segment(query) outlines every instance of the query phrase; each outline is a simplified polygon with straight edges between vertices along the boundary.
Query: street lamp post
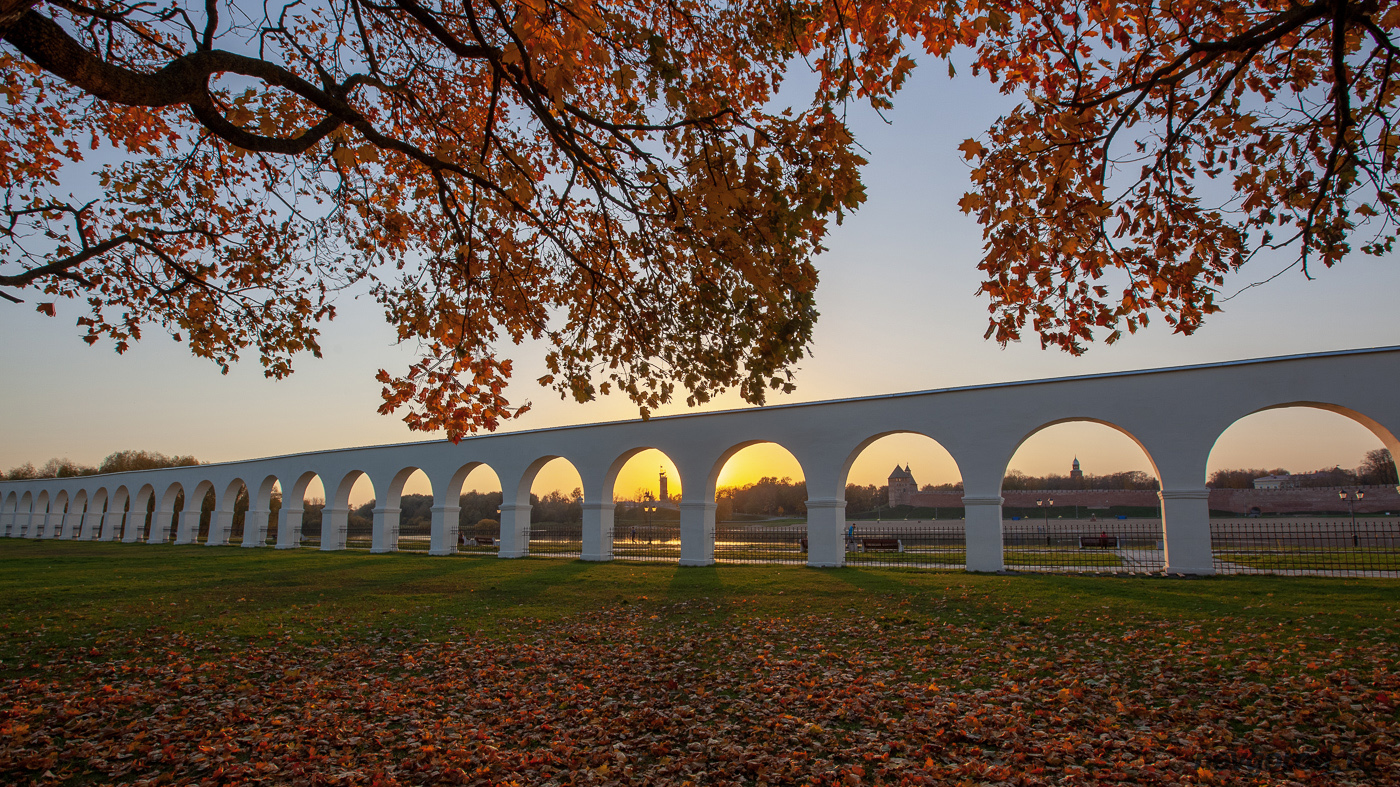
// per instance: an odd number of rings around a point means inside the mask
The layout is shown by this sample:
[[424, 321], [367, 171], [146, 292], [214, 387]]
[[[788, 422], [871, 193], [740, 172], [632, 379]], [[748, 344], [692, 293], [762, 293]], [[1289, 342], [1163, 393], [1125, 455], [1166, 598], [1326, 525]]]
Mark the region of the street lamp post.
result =
[[1037, 499], [1037, 506], [1043, 508], [1044, 516], [1044, 528], [1046, 544], [1047, 548], [1051, 546], [1051, 536], [1048, 527], [1048, 511], [1050, 506], [1053, 506], [1053, 499]]
[[1353, 543], [1354, 548], [1359, 547], [1359, 539], [1357, 531], [1354, 507], [1354, 501], [1364, 499], [1364, 492], [1358, 489], [1354, 493], [1350, 494], [1344, 489], [1339, 491], [1339, 498], [1347, 502], [1351, 521], [1351, 527]]

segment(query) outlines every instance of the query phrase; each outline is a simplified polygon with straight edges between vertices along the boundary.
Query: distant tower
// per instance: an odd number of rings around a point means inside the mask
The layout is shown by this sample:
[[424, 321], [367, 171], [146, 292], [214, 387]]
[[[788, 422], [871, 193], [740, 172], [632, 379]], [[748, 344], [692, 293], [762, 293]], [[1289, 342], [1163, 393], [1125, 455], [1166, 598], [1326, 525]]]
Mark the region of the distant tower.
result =
[[1072, 464], [1072, 469], [1070, 475], [1071, 480], [1083, 481], [1083, 473], [1081, 469], [1079, 460], [1075, 457]]
[[912, 494], [918, 491], [918, 486], [910, 471], [908, 464], [902, 468], [897, 464], [888, 478], [889, 506], [912, 505]]
[[664, 503], [669, 502], [668, 487], [668, 480], [664, 468], [660, 469], [659, 484], [659, 501]]

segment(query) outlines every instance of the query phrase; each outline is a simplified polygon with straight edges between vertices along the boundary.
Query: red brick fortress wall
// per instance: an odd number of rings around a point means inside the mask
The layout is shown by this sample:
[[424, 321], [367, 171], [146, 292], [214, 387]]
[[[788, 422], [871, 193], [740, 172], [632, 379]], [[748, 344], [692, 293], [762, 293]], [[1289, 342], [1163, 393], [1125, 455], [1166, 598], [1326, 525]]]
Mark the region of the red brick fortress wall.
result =
[[[1280, 513], [1342, 512], [1347, 510], [1347, 503], [1338, 497], [1339, 488], [1305, 488], [1274, 490], [1238, 489], [1219, 489], [1210, 491], [1210, 510], [1246, 514], [1256, 507], [1263, 514]], [[1078, 506], [1092, 508], [1122, 506], [1158, 506], [1160, 502], [1157, 492], [1148, 490], [1009, 490], [1003, 492], [1004, 506], [1011, 508], [1034, 508], [1038, 499], [1054, 499], [1054, 506]], [[1394, 486], [1345, 487], [1346, 492], [1363, 491], [1363, 499], [1352, 502], [1357, 513], [1400, 512], [1400, 494]], [[962, 506], [962, 491], [920, 492], [910, 495], [908, 505], [915, 507], [957, 508]]]

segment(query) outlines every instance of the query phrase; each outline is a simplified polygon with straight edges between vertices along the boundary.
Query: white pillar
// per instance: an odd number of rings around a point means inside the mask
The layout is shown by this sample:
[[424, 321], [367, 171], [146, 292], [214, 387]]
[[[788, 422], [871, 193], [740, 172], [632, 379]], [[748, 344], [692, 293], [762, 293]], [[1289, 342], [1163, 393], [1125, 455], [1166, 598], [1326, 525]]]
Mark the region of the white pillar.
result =
[[582, 507], [582, 542], [581, 559], [589, 561], [609, 561], [613, 559], [614, 525], [614, 516], [615, 504], [611, 502], [583, 502]]
[[168, 540], [174, 514], [174, 510], [163, 508], [157, 508], [152, 519], [149, 542], [154, 543], [163, 543]]
[[322, 510], [322, 529], [320, 550], [325, 551], [337, 551], [345, 549], [348, 529], [348, 520], [349, 508], [334, 508], [327, 506]]
[[206, 546], [221, 546], [227, 544], [231, 531], [234, 514], [232, 510], [224, 511], [216, 507], [211, 514], [209, 533], [206, 542]]
[[138, 508], [134, 505], [127, 514], [122, 538], [122, 542], [131, 543], [140, 541], [143, 536], [148, 514], [144, 507]]
[[178, 517], [175, 544], [192, 544], [196, 542], [202, 511], [198, 508], [191, 509], [187, 507], [179, 513]]
[[1209, 520], [1209, 488], [1191, 489], [1165, 489], [1158, 493], [1162, 503], [1162, 521], [1164, 541], [1165, 572], [1171, 574], [1211, 575], [1215, 573]]
[[506, 558], [526, 557], [529, 553], [529, 545], [531, 506], [527, 504], [509, 504], [503, 503], [500, 507], [500, 544], [497, 557]]
[[15, 511], [8, 511], [0, 514], [0, 535], [11, 537], [18, 535], [15, 525], [17, 517]]
[[268, 510], [250, 508], [245, 514], [245, 523], [241, 547], [251, 548], [265, 546], [269, 515]]
[[398, 551], [399, 528], [401, 508], [378, 507], [373, 509], [371, 553], [386, 553]]
[[98, 534], [102, 516], [102, 511], [93, 510], [94, 506], [90, 503], [87, 511], [80, 516], [78, 538], [85, 541], [94, 540]]
[[62, 531], [62, 524], [66, 515], [63, 512], [51, 510], [47, 517], [41, 537], [52, 539], [59, 538]]
[[26, 512], [18, 512], [16, 519], [17, 534], [21, 537], [30, 537], [29, 531], [31, 526], [31, 522], [33, 518], [33, 510]]
[[286, 549], [299, 548], [301, 544], [301, 536], [302, 518], [304, 509], [300, 507], [290, 508], [284, 506], [279, 511], [279, 519], [278, 536], [276, 549]]
[[74, 539], [78, 532], [83, 517], [83, 513], [73, 510], [77, 506], [72, 502], [70, 502], [68, 512], [62, 516], [59, 528], [56, 537], [66, 540]]
[[807, 565], [811, 567], [841, 567], [845, 565], [846, 554], [843, 532], [846, 523], [845, 518], [846, 501], [842, 499], [810, 499], [806, 501], [807, 511], [807, 534], [808, 546]]
[[109, 508], [102, 516], [102, 522], [99, 536], [99, 540], [106, 541], [112, 541], [116, 539], [116, 534], [120, 530], [123, 519], [124, 512], [114, 506], [116, 504], [109, 504]]
[[683, 566], [706, 566], [715, 564], [715, 512], [718, 504], [713, 501], [705, 502], [681, 502], [680, 507], [680, 527], [681, 553], [679, 564]]
[[443, 505], [432, 507], [430, 538], [430, 544], [429, 555], [444, 556], [456, 554], [459, 529], [460, 505]]
[[1003, 539], [1002, 497], [965, 497], [963, 499], [965, 510], [966, 569], [970, 571], [983, 572], [998, 572], [1004, 570]]

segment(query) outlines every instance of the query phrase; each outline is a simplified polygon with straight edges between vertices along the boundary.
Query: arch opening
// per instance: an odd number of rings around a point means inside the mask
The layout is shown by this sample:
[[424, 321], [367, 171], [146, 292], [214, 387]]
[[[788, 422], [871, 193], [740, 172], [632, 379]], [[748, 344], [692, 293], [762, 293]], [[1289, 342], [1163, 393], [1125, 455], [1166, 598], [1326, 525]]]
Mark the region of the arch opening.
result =
[[[288, 508], [286, 519], [290, 546], [321, 547], [326, 492], [321, 476], [313, 471], [304, 472], [293, 486], [292, 492], [284, 503]], [[284, 546], [284, 541], [278, 540], [278, 547]]]
[[187, 501], [186, 506], [187, 517], [183, 512], [180, 519], [180, 530], [177, 534], [176, 543], [209, 543], [210, 535], [216, 521], [215, 514], [218, 503], [216, 491], [212, 482], [205, 480], [198, 483], [191, 495], [191, 500], [196, 501], [192, 504]]
[[484, 554], [496, 554], [499, 548], [501, 533], [501, 505], [503, 501], [503, 489], [498, 474], [490, 465], [475, 464], [466, 475], [457, 495], [458, 505], [458, 552]]
[[80, 489], [70, 498], [66, 513], [61, 522], [60, 537], [67, 540], [78, 540], [82, 534], [82, 526], [86, 518], [88, 506], [88, 492], [84, 489]]
[[651, 448], [640, 448], [626, 453], [615, 462], [605, 481], [603, 499], [613, 502], [612, 556], [616, 559], [677, 562], [681, 554], [680, 527], [680, 502], [682, 498], [682, 480], [676, 465], [664, 452]]
[[712, 472], [715, 505], [714, 522], [714, 561], [728, 563], [806, 563], [808, 543], [805, 475], [800, 463], [788, 449], [774, 442], [751, 441], [732, 448], [723, 455]]
[[435, 497], [430, 478], [421, 468], [408, 467], [399, 471], [391, 480], [384, 502], [382, 545], [376, 544], [371, 547], [377, 551], [428, 551], [431, 545], [431, 527]]
[[40, 492], [35, 502], [32, 512], [29, 536], [33, 538], [43, 538], [47, 536], [47, 522], [53, 503], [48, 491], [44, 490]]
[[1375, 421], [1350, 409], [1318, 402], [1295, 402], [1263, 409], [1237, 419], [1217, 437], [1206, 463], [1206, 484], [1208, 488], [1213, 565], [1218, 573], [1278, 573], [1335, 576], [1400, 576], [1400, 492], [1393, 453], [1394, 437]]
[[54, 497], [50, 506], [45, 528], [44, 537], [49, 538], [62, 538], [65, 534], [63, 527], [71, 505], [71, 500], [67, 490], [61, 490]]
[[951, 454], [938, 441], [918, 432], [890, 432], [871, 437], [854, 450], [846, 462], [843, 488], [845, 497], [845, 525], [842, 535], [847, 565], [901, 565], [962, 570], [966, 564], [965, 514], [961, 471]]
[[240, 478], [235, 478], [227, 484], [216, 500], [217, 509], [211, 513], [206, 543], [213, 546], [243, 543], [246, 523], [246, 513], [249, 508], [249, 498], [246, 483]]
[[522, 487], [529, 483], [530, 524], [528, 534], [528, 554], [546, 557], [580, 557], [582, 553], [582, 521], [583, 481], [575, 466], [564, 457], [553, 457], [534, 464], [532, 476], [522, 480]]
[[337, 486], [335, 495], [328, 501], [327, 514], [322, 518], [325, 523], [322, 548], [330, 550], [345, 549], [370, 549], [372, 545], [373, 508], [376, 495], [374, 484], [367, 473], [353, 469], [345, 475]]
[[103, 526], [109, 506], [109, 493], [105, 487], [100, 487], [92, 493], [81, 525], [80, 538], [84, 540], [99, 540], [103, 538]]
[[156, 496], [154, 487], [149, 483], [143, 485], [137, 492], [130, 504], [122, 538], [123, 542], [143, 542], [148, 540], [151, 523], [154, 518]]
[[1132, 434], [1110, 422], [1086, 418], [1060, 420], [1042, 426], [1025, 436], [1010, 459], [1002, 481], [1003, 561], [1007, 569], [1020, 571], [1156, 573], [1165, 569], [1165, 559], [1159, 475], [1150, 454]]
[[19, 500], [18, 509], [17, 532], [20, 537], [34, 537], [34, 518], [37, 512], [36, 501], [31, 492], [25, 491]]

